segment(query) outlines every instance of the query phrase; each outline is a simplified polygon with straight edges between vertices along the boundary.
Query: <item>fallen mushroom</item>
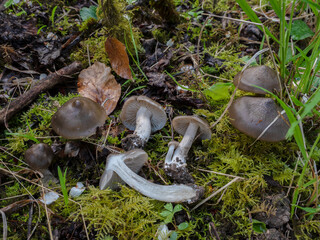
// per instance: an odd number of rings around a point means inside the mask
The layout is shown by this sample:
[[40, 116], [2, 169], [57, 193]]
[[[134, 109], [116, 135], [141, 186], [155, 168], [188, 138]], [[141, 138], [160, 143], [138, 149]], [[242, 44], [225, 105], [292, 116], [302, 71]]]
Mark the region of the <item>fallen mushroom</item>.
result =
[[109, 155], [107, 159], [106, 168], [100, 180], [99, 188], [102, 190], [108, 187], [114, 189], [120, 181], [120, 179], [139, 192], [144, 195], [153, 199], [166, 202], [185, 202], [192, 203], [196, 201], [203, 193], [203, 188], [195, 185], [190, 186], [186, 185], [161, 185], [152, 183], [143, 178], [137, 174], [136, 175], [137, 169], [141, 168], [142, 164], [147, 161], [148, 156], [143, 150], [139, 149], [135, 149], [122, 154], [113, 154]]
[[48, 169], [53, 159], [54, 155], [54, 154], [50, 146], [44, 143], [38, 143], [40, 144], [35, 144], [25, 152], [25, 162], [34, 170], [38, 171], [43, 174], [43, 182], [47, 183], [48, 182], [50, 181], [57, 182], [57, 181], [52, 174]]
[[271, 92], [275, 92], [273, 91], [280, 92], [281, 90], [281, 86], [278, 79], [277, 74], [274, 70], [267, 66], [261, 65], [263, 66], [257, 66], [251, 67], [247, 69], [242, 72], [239, 72], [234, 78], [234, 85], [239, 87], [238, 88], [241, 90], [259, 94], [266, 94], [266, 92], [252, 85], [255, 85], [263, 88]]
[[287, 132], [289, 128], [289, 122], [288, 118], [283, 109], [276, 104], [271, 98], [255, 97], [244, 96], [238, 99], [232, 103], [229, 109], [230, 120], [231, 124], [239, 130], [247, 135], [257, 139], [259, 137], [260, 140], [271, 142], [275, 142], [284, 140]]
[[145, 96], [132, 96], [127, 100], [123, 106], [120, 116], [121, 121], [128, 129], [134, 131], [134, 133], [129, 135], [122, 140], [122, 147], [126, 150], [130, 150], [136, 148], [143, 148], [149, 138], [151, 133], [161, 129], [166, 123], [167, 118], [164, 110], [160, 104]]
[[195, 116], [178, 116], [173, 119], [172, 124], [173, 128], [180, 134], [184, 136], [182, 140], [176, 148], [171, 159], [170, 157], [172, 154], [173, 145], [169, 146], [169, 150], [166, 157], [164, 169], [167, 175], [174, 179], [176, 181], [180, 183], [190, 182], [194, 182], [186, 167], [187, 166], [186, 161], [188, 153], [192, 145], [193, 141], [197, 138], [201, 140], [210, 139], [211, 137], [211, 132], [209, 124], [203, 119], [199, 117]]
[[51, 122], [52, 127], [55, 132], [59, 135], [67, 139], [78, 139], [91, 136], [96, 133], [97, 127], [102, 126], [105, 121], [107, 116], [105, 111], [100, 105], [88, 98], [82, 97], [75, 97], [66, 102], [63, 106], [61, 106], [58, 110], [53, 116]]

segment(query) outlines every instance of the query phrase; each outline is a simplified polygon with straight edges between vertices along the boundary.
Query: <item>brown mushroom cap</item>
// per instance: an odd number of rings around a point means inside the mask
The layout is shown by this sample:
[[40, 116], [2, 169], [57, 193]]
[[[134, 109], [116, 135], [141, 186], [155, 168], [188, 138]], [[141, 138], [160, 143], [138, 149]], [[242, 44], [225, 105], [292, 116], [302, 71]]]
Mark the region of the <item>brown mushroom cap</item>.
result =
[[133, 131], [136, 127], [136, 115], [140, 107], [143, 106], [147, 108], [152, 114], [151, 119], [151, 131], [154, 132], [163, 128], [166, 123], [167, 119], [166, 113], [165, 112], [163, 108], [160, 104], [145, 96], [132, 96], [127, 100], [123, 106], [120, 116], [120, 118], [123, 124], [129, 129]]
[[[266, 94], [266, 92], [254, 86], [251, 85], [254, 85], [259, 86], [271, 92], [275, 91], [279, 92], [281, 91], [279, 82], [277, 77], [277, 73], [274, 70], [267, 66], [261, 65], [263, 66], [257, 66], [251, 67], [242, 72], [243, 73], [239, 72], [234, 78], [233, 82], [236, 87], [239, 84], [238, 88], [241, 90], [254, 93], [262, 94]], [[240, 80], [240, 85], [239, 83]]]
[[57, 134], [67, 139], [78, 139], [91, 136], [96, 133], [96, 128], [103, 125], [105, 121], [107, 116], [105, 110], [97, 103], [88, 98], [82, 97], [75, 97], [66, 102], [63, 106], [61, 106], [58, 110], [53, 116], [51, 122], [52, 127]]
[[25, 161], [32, 169], [36, 170], [47, 169], [50, 165], [53, 159], [54, 155], [53, 151], [52, 151], [51, 147], [44, 143], [38, 143], [40, 144], [35, 144], [25, 152]]
[[200, 140], [211, 139], [211, 132], [210, 127], [207, 121], [199, 117], [195, 116], [178, 116], [173, 119], [172, 124], [175, 131], [181, 135], [184, 135], [188, 127], [191, 122], [198, 125], [199, 129], [198, 127], [197, 135], [196, 135]]
[[[233, 126], [242, 132], [254, 138], [258, 138], [259, 136], [270, 124], [283, 110], [283, 109], [276, 104], [271, 98], [255, 97], [244, 96], [238, 99], [232, 103], [229, 109], [230, 121]], [[267, 131], [261, 136], [260, 140], [271, 142], [285, 140], [285, 136], [289, 128], [288, 124], [289, 122], [286, 114], [281, 115]]]

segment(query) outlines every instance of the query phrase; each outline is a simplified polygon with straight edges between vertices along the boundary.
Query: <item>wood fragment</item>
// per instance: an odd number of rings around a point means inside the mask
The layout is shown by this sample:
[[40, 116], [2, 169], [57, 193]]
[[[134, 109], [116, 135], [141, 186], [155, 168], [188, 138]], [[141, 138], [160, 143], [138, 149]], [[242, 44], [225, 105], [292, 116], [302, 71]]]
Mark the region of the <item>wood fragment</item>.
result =
[[81, 63], [77, 62], [73, 62], [73, 63], [55, 72], [50, 74], [45, 78], [34, 85], [30, 90], [25, 93], [21, 95], [15, 100], [2, 109], [0, 111], [0, 125], [4, 125], [11, 118], [22, 109], [32, 103], [41, 93], [50, 89], [56, 85], [62, 83], [66, 78], [68, 76], [80, 71], [82, 68]]

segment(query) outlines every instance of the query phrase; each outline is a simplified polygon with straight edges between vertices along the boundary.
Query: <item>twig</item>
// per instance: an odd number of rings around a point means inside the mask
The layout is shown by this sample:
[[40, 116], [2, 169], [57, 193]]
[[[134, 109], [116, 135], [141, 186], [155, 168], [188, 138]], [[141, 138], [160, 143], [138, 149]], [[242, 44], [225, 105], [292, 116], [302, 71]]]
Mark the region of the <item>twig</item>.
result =
[[220, 240], [220, 238], [216, 228], [213, 222], [210, 222], [209, 225], [209, 231], [211, 236], [213, 237], [212, 234], [213, 231], [213, 234], [217, 240]]
[[222, 173], [209, 170], [201, 169], [197, 169], [197, 171], [207, 172], [209, 173], [213, 173], [219, 175], [221, 175], [234, 178], [238, 178], [244, 180], [245, 180], [245, 178], [233, 175]]
[[71, 75], [81, 70], [81, 63], [77, 62], [73, 62], [73, 63], [61, 69], [56, 72], [50, 74], [44, 79], [35, 84], [30, 90], [21, 95], [15, 100], [9, 104], [0, 111], [0, 125], [5, 125], [9, 119], [13, 117], [13, 115], [17, 113], [22, 109], [32, 103], [33, 100], [41, 93], [50, 89], [54, 86], [63, 82], [68, 75]]
[[[48, 232], [49, 232], [50, 240], [53, 240], [52, 230], [50, 221], [50, 217], [48, 213], [47, 205], [44, 201], [44, 206], [47, 220]], [[43, 185], [41, 181], [42, 188], [41, 188], [43, 196], [43, 198], [44, 200], [45, 196]]]
[[192, 211], [196, 209], [203, 204], [209, 200], [222, 191], [228, 187], [233, 183], [241, 179], [237, 177], [238, 178], [235, 178], [227, 184], [225, 185], [221, 188], [212, 194], [210, 196], [203, 200], [199, 203], [192, 209], [190, 210]]
[[[32, 223], [33, 213], [33, 202], [30, 203], [29, 215], [27, 229], [27, 238], [28, 240], [30, 239], [32, 235], [31, 234]], [[32, 199], [30, 196], [29, 198], [32, 200]]]

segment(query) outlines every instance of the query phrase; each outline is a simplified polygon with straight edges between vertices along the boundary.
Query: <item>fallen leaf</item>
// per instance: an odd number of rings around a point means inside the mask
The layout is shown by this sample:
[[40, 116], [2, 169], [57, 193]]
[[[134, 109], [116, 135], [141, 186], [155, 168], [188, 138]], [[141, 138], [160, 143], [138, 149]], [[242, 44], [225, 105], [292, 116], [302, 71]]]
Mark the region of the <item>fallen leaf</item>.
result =
[[106, 66], [105, 64], [96, 61], [93, 65], [81, 71], [78, 78], [78, 91], [82, 97], [87, 97], [100, 104], [106, 111], [108, 116], [115, 108], [120, 97], [121, 93], [121, 86], [117, 82], [114, 77], [111, 73], [111, 68]]
[[111, 65], [113, 69], [119, 76], [123, 78], [132, 80], [132, 76], [131, 71], [129, 65], [129, 59], [125, 49], [125, 45], [115, 38], [107, 38], [106, 42], [105, 43], [105, 49], [109, 57]]

